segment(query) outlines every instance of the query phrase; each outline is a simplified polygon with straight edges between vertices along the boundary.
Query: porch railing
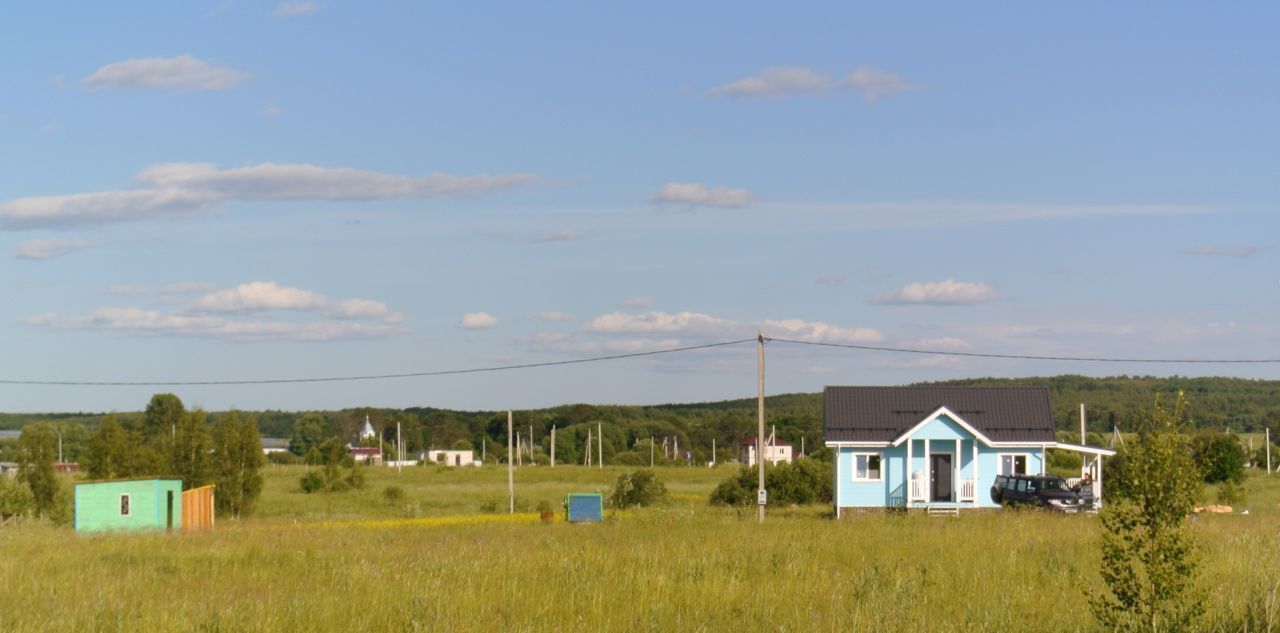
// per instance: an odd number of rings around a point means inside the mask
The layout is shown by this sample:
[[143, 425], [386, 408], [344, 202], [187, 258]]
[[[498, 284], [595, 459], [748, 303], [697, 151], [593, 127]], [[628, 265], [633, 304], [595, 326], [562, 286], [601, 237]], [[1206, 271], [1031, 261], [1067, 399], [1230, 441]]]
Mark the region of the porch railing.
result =
[[918, 501], [928, 501], [926, 485], [923, 477], [913, 477], [910, 482], [910, 491], [909, 500], [913, 502]]
[[960, 482], [959, 501], [964, 502], [974, 502], [976, 498], [976, 482], [972, 479], [965, 479]]

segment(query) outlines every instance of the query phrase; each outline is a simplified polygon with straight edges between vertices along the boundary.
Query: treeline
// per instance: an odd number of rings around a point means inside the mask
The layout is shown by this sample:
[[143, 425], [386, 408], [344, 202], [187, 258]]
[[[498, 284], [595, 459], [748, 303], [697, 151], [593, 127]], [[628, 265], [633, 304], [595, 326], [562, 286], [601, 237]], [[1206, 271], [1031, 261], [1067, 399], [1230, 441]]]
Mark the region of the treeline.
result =
[[[604, 458], [608, 463], [648, 465], [650, 437], [655, 439], [655, 464], [735, 460], [740, 442], [754, 437], [756, 426], [755, 398], [713, 402], [638, 406], [574, 404], [516, 412], [514, 428], [525, 443], [532, 433], [535, 461], [548, 458], [551, 427], [557, 428], [557, 461], [582, 463], [588, 436], [603, 432]], [[1120, 376], [1104, 378], [1067, 375], [1013, 379], [983, 378], [920, 384], [964, 386], [1048, 386], [1059, 431], [1078, 430], [1078, 405], [1087, 405], [1090, 431], [1132, 430], [1159, 393], [1169, 397], [1181, 390], [1187, 395], [1189, 423], [1193, 428], [1258, 433], [1266, 426], [1280, 430], [1280, 381], [1214, 378]], [[506, 459], [506, 414], [502, 411], [462, 411], [418, 407], [405, 409], [356, 408], [336, 411], [205, 413], [206, 423], [216, 426], [224, 415], [254, 418], [261, 435], [288, 439], [291, 452], [300, 459], [329, 438], [349, 442], [368, 419], [378, 434], [371, 445], [395, 446], [397, 423], [409, 454], [428, 449], [472, 448], [492, 461]], [[767, 424], [777, 429], [777, 436], [813, 453], [822, 442], [822, 394], [784, 394], [766, 398]], [[48, 421], [62, 438], [67, 461], [84, 460], [90, 436], [106, 416], [99, 414], [68, 414], [0, 415], [0, 427], [18, 428], [31, 421]], [[119, 413], [115, 419], [124, 426], [147, 425], [145, 413]], [[15, 443], [0, 441], [0, 461], [13, 461]]]

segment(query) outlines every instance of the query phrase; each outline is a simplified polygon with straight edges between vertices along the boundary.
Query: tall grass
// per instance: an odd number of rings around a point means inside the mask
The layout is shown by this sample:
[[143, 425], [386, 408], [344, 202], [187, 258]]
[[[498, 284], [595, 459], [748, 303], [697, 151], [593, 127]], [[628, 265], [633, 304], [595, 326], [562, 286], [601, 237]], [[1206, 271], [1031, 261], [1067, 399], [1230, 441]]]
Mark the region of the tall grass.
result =
[[[89, 631], [493, 631], [721, 631], [1085, 631], [1094, 627], [1083, 596], [1097, 584], [1096, 518], [1025, 512], [988, 512], [950, 518], [868, 515], [832, 522], [825, 507], [772, 511], [765, 526], [755, 524], [754, 513], [708, 507], [702, 498], [615, 517], [601, 525], [442, 519], [400, 520], [381, 495], [381, 486], [398, 484], [428, 517], [477, 513], [481, 500], [505, 494], [505, 471], [419, 471], [410, 477], [375, 472], [364, 492], [328, 496], [293, 493], [299, 471], [271, 474], [258, 519], [220, 522], [216, 531], [202, 534], [75, 535], [72, 531], [38, 524], [0, 530], [0, 631], [84, 630]], [[1247, 484], [1255, 506], [1248, 516], [1202, 516], [1194, 522], [1204, 547], [1209, 612], [1206, 627], [1240, 631], [1243, 623], [1265, 621], [1265, 595], [1276, 576], [1280, 483], [1255, 476]], [[617, 472], [543, 468], [519, 472], [530, 503], [589, 486], [607, 487]], [[660, 470], [669, 486], [687, 495], [705, 494], [724, 471]]]

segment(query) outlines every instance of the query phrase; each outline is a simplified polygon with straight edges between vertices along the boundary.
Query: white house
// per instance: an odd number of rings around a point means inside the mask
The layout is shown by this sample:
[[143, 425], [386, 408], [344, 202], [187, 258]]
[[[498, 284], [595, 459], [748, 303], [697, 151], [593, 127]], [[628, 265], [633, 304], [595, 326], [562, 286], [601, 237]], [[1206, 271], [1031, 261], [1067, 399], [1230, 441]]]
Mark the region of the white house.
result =
[[474, 455], [474, 451], [470, 450], [430, 450], [423, 453], [423, 458], [426, 463], [437, 464], [449, 466], [470, 466], [475, 464]]
[[[775, 436], [771, 435], [766, 438], [763, 453], [765, 461], [770, 464], [791, 463], [793, 459], [793, 447], [791, 443], [784, 440], [778, 440]], [[739, 461], [749, 467], [756, 465], [756, 438], [748, 438], [740, 443]]]

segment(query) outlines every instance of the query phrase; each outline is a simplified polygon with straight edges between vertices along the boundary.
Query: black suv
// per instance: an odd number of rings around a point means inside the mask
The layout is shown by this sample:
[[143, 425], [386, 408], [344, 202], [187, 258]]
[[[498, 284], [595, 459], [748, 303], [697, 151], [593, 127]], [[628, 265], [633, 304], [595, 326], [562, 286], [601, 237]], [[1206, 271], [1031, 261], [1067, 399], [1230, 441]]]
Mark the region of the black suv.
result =
[[1072, 513], [1084, 510], [1092, 510], [1095, 504], [1090, 490], [1078, 492], [1070, 487], [1064, 479], [1054, 476], [1020, 475], [997, 476], [991, 490], [992, 501], [1008, 506], [1021, 505], [1039, 507], [1055, 511]]

